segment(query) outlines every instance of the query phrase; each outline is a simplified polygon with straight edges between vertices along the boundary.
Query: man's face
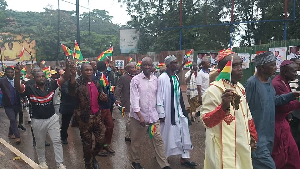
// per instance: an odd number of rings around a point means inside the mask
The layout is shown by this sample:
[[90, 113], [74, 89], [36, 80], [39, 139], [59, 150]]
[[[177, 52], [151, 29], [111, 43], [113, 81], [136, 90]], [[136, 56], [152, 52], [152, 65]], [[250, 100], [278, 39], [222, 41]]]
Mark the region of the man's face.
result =
[[275, 55], [276, 57], [279, 56], [279, 52], [277, 51], [275, 51]]
[[231, 76], [232, 82], [236, 82], [235, 83], [240, 81], [241, 80], [243, 76], [242, 63], [243, 63], [240, 57], [236, 55], [233, 56], [232, 69]]
[[295, 60], [295, 62], [298, 66], [297, 72], [298, 71], [300, 71], [300, 59], [296, 59], [298, 60]]
[[274, 75], [275, 75], [277, 69], [276, 65], [276, 61], [274, 61], [269, 63], [268, 63], [262, 66], [262, 70], [264, 74], [265, 74], [269, 77], [273, 76]]
[[286, 80], [289, 81], [295, 80], [297, 76], [298, 65], [296, 63], [292, 63], [286, 66], [289, 66], [287, 67], [287, 71], [285, 71]]
[[198, 69], [197, 64], [193, 64], [192, 70], [197, 71]]
[[134, 75], [136, 71], [136, 70], [134, 65], [129, 65], [131, 66], [128, 66], [127, 70], [129, 74]]
[[13, 44], [11, 43], [9, 43], [8, 46], [11, 51], [13, 47]]
[[93, 70], [92, 66], [87, 64], [88, 65], [84, 65], [83, 69], [82, 67], [82, 71], [81, 74], [82, 72], [82, 77], [86, 79], [91, 79], [91, 78], [93, 74]]
[[92, 60], [91, 65], [94, 71], [98, 70], [97, 69], [97, 65], [95, 61], [93, 61]]
[[143, 61], [141, 65], [141, 68], [143, 72], [146, 76], [151, 74], [153, 66], [153, 65], [152, 61], [148, 60], [144, 61]]
[[203, 68], [207, 69], [211, 67], [209, 66], [211, 66], [209, 61], [204, 61]]
[[177, 71], [179, 68], [178, 62], [177, 59], [173, 61], [168, 65], [168, 68], [173, 72]]
[[12, 79], [13, 79], [14, 75], [14, 71], [12, 70], [6, 70], [5, 75], [6, 73], [7, 78]]
[[34, 78], [36, 82], [36, 83], [38, 86], [42, 86], [45, 85], [46, 81], [45, 74], [44, 73], [40, 71], [41, 72], [36, 72]]

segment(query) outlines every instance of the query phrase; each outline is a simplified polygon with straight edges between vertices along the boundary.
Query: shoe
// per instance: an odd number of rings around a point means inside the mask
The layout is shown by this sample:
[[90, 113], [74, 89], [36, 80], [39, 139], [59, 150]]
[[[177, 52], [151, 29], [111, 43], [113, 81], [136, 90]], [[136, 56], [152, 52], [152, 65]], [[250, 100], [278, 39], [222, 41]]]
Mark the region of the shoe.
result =
[[33, 140], [33, 147], [36, 147], [36, 142], [37, 141]]
[[167, 166], [166, 166], [162, 169], [171, 169], [171, 167]]
[[104, 150], [100, 150], [100, 153], [99, 151], [98, 156], [100, 156], [104, 157], [108, 156], [108, 152]]
[[20, 138], [16, 138], [15, 144], [16, 143], [17, 145], [21, 144], [21, 139]]
[[109, 154], [110, 153], [112, 154], [116, 152], [110, 148], [112, 147], [108, 146], [107, 146], [102, 149], [106, 150]]
[[15, 139], [15, 136], [13, 135], [8, 135], [9, 139]]
[[188, 167], [195, 167], [199, 165], [197, 164], [194, 162], [193, 162], [186, 160], [186, 161], [182, 163], [181, 161], [181, 165]]
[[31, 124], [31, 121], [29, 121], [26, 123]]
[[131, 138], [125, 137], [125, 142], [131, 142]]
[[45, 141], [45, 146], [50, 146], [50, 143], [49, 143]]
[[99, 169], [99, 165], [95, 157], [94, 157], [92, 161], [93, 169]]
[[66, 144], [64, 145], [68, 144], [68, 143], [67, 139], [63, 139], [61, 140], [62, 144]]
[[143, 167], [139, 164], [141, 163], [138, 163], [132, 162], [132, 165], [131, 165], [133, 169], [143, 169]]
[[39, 164], [39, 168], [42, 169], [48, 169], [48, 167], [46, 163], [47, 162], [43, 162]]
[[26, 131], [26, 129], [23, 125], [19, 124], [18, 127], [19, 128], [24, 131]]
[[66, 166], [62, 164], [61, 163], [58, 167], [58, 169], [66, 169]]

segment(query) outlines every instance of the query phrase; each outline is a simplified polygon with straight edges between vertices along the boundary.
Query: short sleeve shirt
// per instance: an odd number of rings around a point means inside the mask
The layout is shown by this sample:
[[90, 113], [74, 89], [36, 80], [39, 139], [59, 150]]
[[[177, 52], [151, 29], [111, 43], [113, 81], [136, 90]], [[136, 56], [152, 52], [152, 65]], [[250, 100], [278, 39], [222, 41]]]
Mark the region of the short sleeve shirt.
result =
[[40, 88], [33, 83], [28, 83], [24, 85], [24, 89], [26, 89], [21, 93], [24, 93], [28, 97], [30, 102], [32, 106], [32, 117], [36, 119], [47, 119], [54, 115], [55, 113], [53, 102], [53, 99], [55, 91], [60, 85], [59, 84], [59, 78], [58, 80], [52, 81], [46, 81], [45, 87], [45, 91], [40, 90]]
[[206, 71], [202, 69], [202, 70], [199, 71], [199, 75], [197, 77], [197, 85], [201, 85], [201, 95], [203, 95], [203, 94], [209, 86], [209, 72], [206, 72]]

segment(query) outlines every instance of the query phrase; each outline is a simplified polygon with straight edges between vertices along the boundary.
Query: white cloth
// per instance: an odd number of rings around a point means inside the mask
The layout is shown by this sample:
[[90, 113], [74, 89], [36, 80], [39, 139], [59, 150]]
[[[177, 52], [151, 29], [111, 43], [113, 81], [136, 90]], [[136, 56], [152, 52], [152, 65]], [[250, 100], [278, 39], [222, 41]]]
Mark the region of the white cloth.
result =
[[298, 55], [297, 55], [293, 53], [291, 53], [291, 54], [287, 56], [287, 60], [289, 60], [293, 58], [298, 58]]
[[[197, 84], [200, 84], [198, 76], [199, 76], [199, 74], [196, 78], [195, 75], [196, 74], [193, 74], [190, 79], [189, 83], [187, 85], [187, 89], [186, 94], [192, 98], [196, 96], [198, 96]], [[188, 78], [190, 76], [191, 72], [191, 70], [190, 70], [185, 74], [185, 78]], [[197, 73], [198, 75], [198, 72]]]
[[198, 72], [198, 76], [197, 76], [199, 80], [197, 81], [198, 83], [196, 84], [201, 86], [201, 97], [208, 88], [209, 86], [209, 72], [205, 72], [203, 69]]
[[160, 118], [165, 118], [165, 122], [161, 122], [161, 134], [164, 142], [166, 157], [173, 155], [180, 155], [184, 156], [188, 155], [189, 151], [193, 149], [192, 143], [191, 143], [189, 130], [188, 125], [188, 118], [183, 115], [182, 109], [180, 105], [180, 88], [178, 80], [174, 76], [173, 80], [174, 88], [175, 95], [174, 93], [175, 121], [176, 125], [171, 125], [171, 85], [169, 77], [167, 73], [163, 73], [158, 79], [157, 105], [157, 110]]

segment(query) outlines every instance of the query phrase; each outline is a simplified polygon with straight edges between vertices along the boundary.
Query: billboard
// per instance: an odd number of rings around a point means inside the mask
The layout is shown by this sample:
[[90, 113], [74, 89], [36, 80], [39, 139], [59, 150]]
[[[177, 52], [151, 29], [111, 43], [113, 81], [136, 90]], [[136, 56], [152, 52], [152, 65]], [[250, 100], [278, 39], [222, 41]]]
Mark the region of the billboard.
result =
[[135, 29], [123, 29], [125, 30], [120, 30], [120, 47], [121, 53], [137, 53], [137, 46], [139, 38], [139, 32]]
[[277, 47], [273, 48], [269, 48], [269, 51], [274, 52], [272, 53], [276, 56], [276, 60], [277, 72], [280, 72], [280, 66], [283, 61], [287, 59], [286, 58], [287, 47]]
[[[0, 34], [0, 43], [1, 55], [2, 61], [17, 61], [15, 62], [23, 61], [27, 61], [31, 60], [31, 59], [35, 60], [35, 54], [36, 52], [34, 48], [36, 44], [35, 40], [31, 40], [27, 39], [24, 40], [22, 36], [18, 35], [11, 35], [8, 33], [4, 33]], [[22, 51], [23, 47], [24, 47], [25, 50], [22, 57], [19, 57], [19, 56]]]

